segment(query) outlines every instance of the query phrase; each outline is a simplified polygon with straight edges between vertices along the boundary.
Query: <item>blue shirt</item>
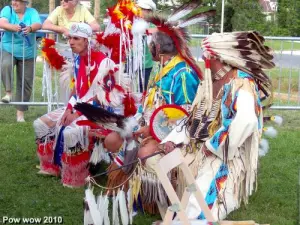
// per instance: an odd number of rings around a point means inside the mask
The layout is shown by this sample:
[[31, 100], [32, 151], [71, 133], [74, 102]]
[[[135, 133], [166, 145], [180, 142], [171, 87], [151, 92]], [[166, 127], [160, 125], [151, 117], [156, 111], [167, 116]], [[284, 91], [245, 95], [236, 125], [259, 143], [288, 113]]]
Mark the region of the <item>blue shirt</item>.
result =
[[160, 88], [165, 99], [167, 104], [175, 104], [177, 105], [192, 104], [196, 94], [198, 86], [200, 81], [197, 75], [191, 67], [190, 67], [186, 62], [182, 61], [178, 63], [172, 68], [168, 71], [166, 75], [162, 77], [163, 78], [155, 83]]
[[[12, 54], [12, 47], [13, 49], [13, 55], [18, 59], [22, 59], [23, 57], [23, 46], [24, 48], [24, 58], [26, 59], [33, 58], [36, 56], [36, 52], [34, 52], [36, 47], [34, 39], [35, 35], [32, 33], [28, 34], [28, 37], [30, 41], [30, 46], [27, 45], [25, 40], [23, 41], [24, 37], [20, 34], [19, 33], [6, 31], [3, 36], [2, 39], [2, 43], [0, 47], [1, 48], [2, 48], [6, 51]], [[12, 7], [8, 6], [7, 6], [2, 9], [2, 10], [0, 14], [0, 18], [6, 18], [10, 24], [18, 25], [22, 22], [27, 26], [29, 26], [35, 23], [39, 23], [41, 24], [40, 18], [38, 13], [36, 9], [30, 8], [26, 8], [25, 12], [21, 21], [19, 18], [15, 11], [14, 11]], [[14, 42], [12, 45], [12, 37], [14, 38], [13, 41]]]

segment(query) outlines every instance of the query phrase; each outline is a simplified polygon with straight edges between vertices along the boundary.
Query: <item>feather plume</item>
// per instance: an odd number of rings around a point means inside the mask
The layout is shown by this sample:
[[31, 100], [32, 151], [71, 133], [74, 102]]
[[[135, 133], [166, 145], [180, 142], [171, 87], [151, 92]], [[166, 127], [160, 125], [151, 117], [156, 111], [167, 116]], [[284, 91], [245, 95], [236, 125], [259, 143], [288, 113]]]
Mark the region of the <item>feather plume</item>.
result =
[[105, 225], [110, 225], [110, 221], [108, 213], [109, 204], [109, 200], [107, 195], [105, 195], [104, 200], [103, 207], [103, 211], [104, 217], [103, 215], [104, 222], [103, 220], [104, 224]]
[[265, 135], [269, 137], [274, 138], [276, 137], [278, 133], [276, 132], [278, 131], [273, 128], [275, 127], [264, 127], [263, 130]]
[[208, 19], [207, 18], [215, 15], [216, 14], [216, 10], [211, 10], [206, 12], [200, 13], [199, 13], [189, 18], [183, 22], [178, 25], [178, 26], [183, 28], [184, 27], [190, 26], [204, 21]]
[[141, 35], [145, 34], [147, 29], [148, 29], [149, 25], [149, 23], [147, 23], [144, 19], [140, 18], [136, 18], [133, 23], [131, 31], [133, 35], [137, 34], [141, 34]]
[[61, 70], [64, 64], [66, 64], [66, 63], [64, 59], [58, 52], [55, 48], [55, 41], [51, 39], [43, 38], [43, 39], [41, 42], [41, 46], [42, 54], [45, 59], [51, 67], [55, 68], [57, 70]]
[[104, 204], [104, 199], [102, 193], [102, 191], [100, 195], [98, 195], [97, 200], [97, 207], [100, 217], [100, 224], [103, 225], [104, 215], [103, 210], [104, 206], [103, 208]]
[[112, 218], [112, 224], [114, 225], [118, 225], [120, 224], [119, 219], [118, 210], [119, 212], [118, 208], [119, 202], [119, 191], [116, 197], [115, 193], [114, 191], [113, 198], [113, 204], [112, 209], [113, 207]]
[[277, 125], [281, 126], [283, 122], [283, 118], [280, 116], [274, 116], [272, 117], [272, 121], [274, 121]]
[[94, 224], [92, 223], [94, 223], [90, 213], [88, 205], [86, 201], [84, 201], [84, 225]]
[[277, 125], [281, 126], [283, 122], [283, 118], [280, 116], [270, 116], [268, 117], [264, 117], [264, 122], [267, 121], [272, 121], [276, 123]]
[[95, 197], [93, 194], [92, 190], [88, 188], [88, 189], [85, 190], [85, 199], [88, 205], [91, 216], [95, 225], [102, 225], [100, 216], [98, 211], [96, 202]]
[[129, 93], [127, 93], [124, 98], [123, 100], [124, 110], [124, 116], [126, 117], [133, 116], [135, 115], [137, 110], [134, 97]]
[[105, 36], [103, 32], [102, 32], [98, 34], [97, 33], [96, 38], [97, 42], [101, 45], [105, 46], [110, 51], [106, 53], [108, 53], [110, 58], [117, 64], [121, 61], [124, 62], [126, 58], [125, 44], [122, 44], [121, 57], [120, 54], [120, 42], [121, 34], [119, 33], [113, 33], [106, 36]]
[[122, 189], [119, 193], [119, 204], [121, 217], [122, 225], [128, 225], [129, 223], [128, 210], [127, 212], [126, 198], [125, 193]]
[[173, 22], [178, 21], [182, 18], [190, 13], [195, 9], [200, 6], [201, 2], [202, 1], [197, 0], [193, 0], [189, 2], [185, 4], [184, 4], [178, 8], [174, 10], [174, 12], [169, 16], [168, 21], [169, 22]]
[[259, 156], [264, 156], [268, 153], [269, 149], [269, 144], [267, 140], [265, 139], [261, 139], [260, 143], [259, 144]]
[[108, 153], [103, 146], [102, 142], [99, 141], [95, 143], [92, 154], [89, 161], [89, 171], [91, 175], [95, 175], [98, 171], [99, 172], [101, 166], [101, 162], [103, 161], [106, 163], [110, 163], [110, 158]]

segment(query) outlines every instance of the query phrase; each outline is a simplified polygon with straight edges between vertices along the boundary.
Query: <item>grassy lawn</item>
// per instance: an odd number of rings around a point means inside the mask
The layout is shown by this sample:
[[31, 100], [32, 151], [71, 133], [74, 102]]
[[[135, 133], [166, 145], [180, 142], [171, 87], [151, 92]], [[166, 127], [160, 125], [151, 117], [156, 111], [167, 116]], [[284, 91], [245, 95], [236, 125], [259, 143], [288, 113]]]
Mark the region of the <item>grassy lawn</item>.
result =
[[280, 68], [276, 67], [276, 68], [270, 70], [266, 72], [269, 77], [271, 78], [273, 86], [273, 90], [276, 92], [287, 93], [291, 93], [295, 94], [299, 93], [300, 70], [295, 68]]
[[[0, 174], [1, 179], [0, 186], [0, 219], [2, 216], [17, 217], [29, 217], [62, 216], [64, 220], [64, 224], [71, 225], [83, 224], [83, 207], [82, 202], [84, 194], [82, 189], [74, 189], [64, 188], [60, 183], [59, 179], [41, 176], [36, 174], [37, 170], [35, 167], [38, 163], [32, 125], [32, 121], [46, 111], [46, 107], [31, 107], [29, 112], [26, 115], [26, 123], [21, 124], [15, 122], [15, 109], [11, 107], [0, 106], [0, 130], [1, 134], [0, 139], [0, 163], [1, 167]], [[300, 157], [299, 153], [300, 145], [299, 139], [300, 125], [300, 112], [290, 112], [275, 112], [284, 116], [285, 121], [284, 126], [278, 129], [279, 135], [276, 139], [270, 140], [270, 144], [271, 150], [268, 155], [261, 159], [258, 177], [258, 190], [250, 199], [250, 204], [230, 214], [229, 219], [236, 220], [241, 220], [252, 219], [262, 223], [269, 223], [273, 225], [291, 225], [296, 223], [297, 217], [297, 203], [298, 181], [299, 161]], [[137, 215], [134, 220], [134, 224], [150, 224], [159, 217]]]
[[[26, 123], [16, 123], [15, 108], [11, 106], [6, 106], [0, 105], [0, 163], [1, 167], [0, 174], [0, 225], [3, 216], [14, 217], [30, 217], [59, 216], [63, 217], [64, 224], [69, 225], [77, 225], [83, 224], [83, 204], [84, 190], [64, 188], [61, 184], [59, 179], [41, 176], [36, 174], [38, 161], [36, 154], [36, 148], [32, 123], [36, 118], [42, 115], [47, 111], [46, 107], [30, 107], [30, 110], [25, 114]], [[292, 111], [269, 111], [268, 114], [278, 114], [283, 116], [285, 121], [283, 126], [278, 128], [279, 134], [277, 138], [270, 140], [270, 151], [265, 157], [260, 160], [260, 167], [258, 177], [258, 187], [257, 191], [250, 199], [249, 205], [243, 206], [238, 210], [230, 214], [228, 219], [237, 220], [247, 220], [251, 219], [261, 223], [266, 223], [274, 225], [295, 225], [298, 218], [298, 205], [297, 194], [299, 191], [299, 171], [300, 153], [299, 155], [300, 143], [298, 140], [300, 137], [300, 112]], [[298, 85], [298, 72], [294, 71], [290, 75], [288, 70], [281, 71], [282, 76], [278, 77], [278, 69], [274, 69], [270, 73], [275, 86], [279, 79], [285, 80], [290, 76], [292, 80], [292, 87]], [[139, 215], [134, 218], [134, 224], [139, 225], [147, 225], [156, 220], [159, 216]], [[36, 100], [41, 100], [41, 84], [42, 64], [37, 64], [36, 89]], [[287, 90], [287, 86], [283, 85], [283, 90]]]
[[289, 41], [273, 40], [266, 40], [266, 45], [267, 45], [273, 49], [275, 51], [291, 51], [293, 48], [294, 52], [296, 50], [300, 50], [300, 44], [299, 42]]

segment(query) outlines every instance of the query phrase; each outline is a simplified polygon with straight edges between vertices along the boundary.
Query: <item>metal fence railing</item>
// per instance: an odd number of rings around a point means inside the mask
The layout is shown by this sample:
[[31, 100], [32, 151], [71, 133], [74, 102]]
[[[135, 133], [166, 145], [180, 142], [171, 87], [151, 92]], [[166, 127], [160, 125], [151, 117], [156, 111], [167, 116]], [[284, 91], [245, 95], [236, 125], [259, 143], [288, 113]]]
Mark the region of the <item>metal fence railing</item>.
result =
[[[23, 101], [24, 91], [24, 86], [25, 80], [24, 71], [26, 67], [26, 63], [24, 58], [26, 41], [24, 39], [22, 47], [23, 55], [23, 59], [19, 60], [23, 64], [22, 73], [22, 86], [21, 101], [15, 101], [16, 91], [16, 81], [17, 77], [16, 73], [16, 69], [13, 63], [10, 67], [9, 73], [13, 74], [12, 79], [12, 91], [11, 89], [12, 98], [11, 102], [7, 103], [0, 102], [0, 106], [5, 104], [6, 105], [28, 105], [43, 106], [51, 104], [60, 105], [65, 104], [61, 100], [59, 96], [61, 95], [58, 83], [58, 73], [53, 70], [51, 73], [51, 77], [44, 76], [44, 72], [45, 68], [44, 61], [41, 55], [41, 52], [39, 48], [40, 41], [43, 37], [47, 37], [51, 34], [59, 42], [59, 36], [51, 31], [44, 30], [40, 30], [36, 33], [34, 33], [34, 42], [29, 44], [34, 45], [34, 54], [35, 56], [33, 74], [33, 82], [31, 98], [28, 102]], [[1, 63], [4, 56], [3, 44], [3, 40], [4, 30], [0, 29], [0, 61]], [[0, 89], [0, 99], [4, 96], [6, 91], [4, 87], [3, 82], [1, 82]], [[15, 45], [14, 40], [15, 35], [21, 35], [15, 32], [12, 36], [12, 40], [11, 52], [14, 52]], [[8, 74], [3, 74], [2, 70], [0, 70], [1, 81], [3, 76], [8, 76]], [[13, 57], [11, 54], [11, 63], [13, 61]]]
[[[274, 51], [274, 61], [276, 65], [274, 69], [266, 71], [272, 80], [273, 81], [274, 102], [272, 109], [277, 109], [300, 110], [300, 38], [292, 37], [265, 37], [267, 45], [271, 47]], [[49, 101], [52, 104], [62, 105], [63, 103], [60, 96], [62, 95], [59, 85], [58, 78], [58, 74], [52, 70], [51, 77], [47, 77], [43, 76], [44, 72], [44, 63], [39, 49], [38, 48], [38, 36], [35, 34], [34, 44], [37, 55], [37, 59], [34, 63], [34, 81], [31, 99], [28, 103], [23, 101], [19, 102], [12, 101], [7, 104], [16, 105], [49, 105]], [[190, 45], [193, 56], [200, 61], [202, 57], [201, 44], [201, 40], [207, 36], [202, 34], [191, 34], [192, 39]], [[47, 31], [42, 30], [38, 32], [45, 35], [54, 34], [57, 40], [59, 39], [57, 34]], [[2, 83], [0, 86], [0, 100], [5, 93]], [[0, 45], [0, 63], [2, 59], [2, 38], [1, 38]], [[45, 86], [45, 79], [51, 79], [51, 85]], [[0, 38], [4, 31], [0, 29]], [[0, 106], [7, 103], [0, 102]], [[11, 68], [11, 72], [14, 71], [13, 66]], [[0, 75], [3, 76], [3, 75], [0, 69]], [[24, 72], [23, 77], [22, 81], [24, 81]]]

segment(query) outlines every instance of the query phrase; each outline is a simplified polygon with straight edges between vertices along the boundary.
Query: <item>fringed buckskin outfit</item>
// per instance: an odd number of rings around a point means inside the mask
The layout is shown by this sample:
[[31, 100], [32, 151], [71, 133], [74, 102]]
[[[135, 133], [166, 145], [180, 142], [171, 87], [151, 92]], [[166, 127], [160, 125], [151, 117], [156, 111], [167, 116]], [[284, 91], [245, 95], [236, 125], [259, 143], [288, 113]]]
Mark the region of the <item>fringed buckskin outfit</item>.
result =
[[[206, 66], [205, 77], [210, 76], [210, 59], [220, 60], [224, 66], [212, 78], [212, 84], [209, 84], [209, 79], [205, 79], [202, 86], [199, 86], [198, 94], [193, 104], [193, 113], [188, 125], [191, 141], [198, 149], [197, 157], [198, 171], [196, 180], [214, 217], [222, 220], [231, 212], [240, 207], [241, 202], [248, 203], [248, 198], [257, 188], [258, 154], [263, 125], [262, 101], [269, 97], [271, 84], [269, 79], [262, 69], [273, 68], [275, 63], [271, 62], [272, 56], [269, 48], [263, 45], [264, 39], [256, 32], [238, 32], [236, 33], [214, 34], [203, 41], [202, 45], [204, 52]], [[195, 198], [191, 195], [187, 208], [189, 218], [205, 219]], [[213, 101], [209, 108], [207, 102], [207, 93], [215, 93], [209, 98]], [[211, 85], [212, 92], [206, 89]]]

